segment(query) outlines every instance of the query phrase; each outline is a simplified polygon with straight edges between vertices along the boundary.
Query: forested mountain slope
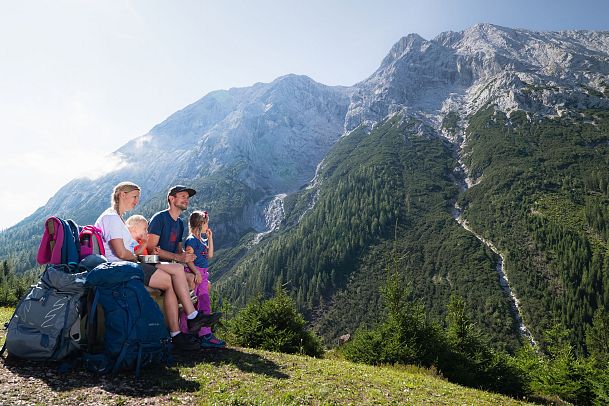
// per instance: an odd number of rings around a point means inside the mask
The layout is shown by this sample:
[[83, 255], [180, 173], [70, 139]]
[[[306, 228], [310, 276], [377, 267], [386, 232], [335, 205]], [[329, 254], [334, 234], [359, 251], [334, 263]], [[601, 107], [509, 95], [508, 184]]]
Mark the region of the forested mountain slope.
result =
[[532, 119], [523, 112], [514, 112], [509, 117], [492, 107], [473, 116], [469, 122], [467, 140], [464, 150], [465, 162], [478, 183], [461, 196], [459, 204], [465, 208], [465, 215], [472, 227], [491, 239], [506, 256], [507, 270], [512, 284], [523, 304], [524, 314], [537, 337], [554, 322], [561, 322], [574, 332], [574, 343], [583, 344], [585, 326], [590, 324], [595, 308], [609, 308], [609, 113], [605, 110], [581, 110], [562, 117]]
[[[470, 233], [466, 232], [451, 216], [451, 210], [458, 193], [454, 169], [457, 165], [451, 144], [429, 130], [429, 134], [417, 134], [420, 122], [398, 115], [377, 126], [370, 133], [361, 127], [340, 139], [323, 162], [318, 174], [318, 189], [302, 190], [288, 205], [285, 222], [294, 226], [253, 248], [251, 253], [220, 280], [220, 288], [233, 301], [243, 304], [257, 292], [270, 292], [276, 283], [283, 284], [293, 293], [300, 308], [313, 318], [317, 329], [330, 343], [339, 335], [354, 331], [358, 326], [376, 322], [381, 314], [380, 287], [384, 285], [387, 270], [394, 258], [394, 242], [404, 283], [411, 285], [413, 297], [422, 300], [433, 315], [441, 317], [452, 292], [466, 298], [472, 317], [482, 326], [486, 333], [513, 349], [517, 334], [507, 299], [500, 288], [495, 268], [496, 256]], [[316, 192], [315, 205], [303, 215], [302, 210]], [[220, 259], [216, 267], [224, 268]]]

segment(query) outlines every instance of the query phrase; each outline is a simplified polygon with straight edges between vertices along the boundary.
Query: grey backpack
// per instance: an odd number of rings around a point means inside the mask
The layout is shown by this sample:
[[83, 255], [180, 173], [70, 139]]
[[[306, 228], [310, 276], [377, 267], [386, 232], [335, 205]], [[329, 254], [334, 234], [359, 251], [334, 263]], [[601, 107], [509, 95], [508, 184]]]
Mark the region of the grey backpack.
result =
[[67, 273], [74, 270], [66, 265], [48, 265], [40, 280], [17, 306], [15, 312], [8, 324], [6, 340], [1, 353], [6, 349], [10, 355], [25, 359], [36, 360], [60, 360], [79, 349], [80, 331], [80, 317], [85, 289], [84, 284], [87, 272], [77, 273]]

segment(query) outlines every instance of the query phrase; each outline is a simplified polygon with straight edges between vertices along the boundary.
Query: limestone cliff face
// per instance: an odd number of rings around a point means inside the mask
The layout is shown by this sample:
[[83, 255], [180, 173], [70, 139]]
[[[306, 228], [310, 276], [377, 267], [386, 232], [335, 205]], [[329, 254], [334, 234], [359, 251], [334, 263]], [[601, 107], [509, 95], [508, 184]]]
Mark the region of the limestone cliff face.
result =
[[[93, 180], [77, 179], [69, 183], [57, 192], [44, 207], [38, 210], [35, 217], [39, 219], [49, 215], [74, 217], [84, 222], [91, 222], [98, 213], [109, 204], [109, 194], [115, 184], [124, 180], [133, 181], [142, 187], [142, 203], [152, 198], [161, 199], [170, 184], [187, 183], [214, 174], [234, 176], [261, 195], [268, 196], [295, 191], [314, 176], [316, 167], [343, 131], [344, 119], [349, 102], [350, 88], [324, 86], [305, 76], [288, 75], [267, 83], [258, 83], [250, 87], [215, 91], [172, 115], [147, 133], [130, 141], [114, 153], [112, 158], [122, 161], [120, 169]], [[245, 219], [254, 227], [259, 220], [257, 213], [250, 213], [252, 207], [244, 207]]]
[[361, 124], [372, 124], [397, 111], [401, 111], [418, 116], [439, 127], [442, 117], [449, 111], [459, 112], [461, 116], [466, 116], [491, 103], [506, 113], [519, 108], [535, 114], [559, 115], [572, 108], [609, 108], [609, 32], [568, 31], [562, 32], [538, 32], [506, 28], [488, 24], [479, 24], [460, 32], [446, 32], [428, 41], [415, 34], [410, 34], [396, 43], [375, 73], [367, 79], [356, 85], [345, 121], [345, 130], [350, 130]]
[[305, 76], [287, 75], [267, 84], [258, 83], [251, 87], [212, 92], [197, 102], [177, 112], [155, 127], [147, 134], [128, 143], [116, 153], [136, 166], [152, 164], [151, 173], [163, 174], [161, 178], [149, 179], [153, 183], [170, 184], [175, 179], [189, 179], [208, 175], [239, 162], [244, 168], [239, 176], [251, 187], [261, 189], [270, 194], [296, 190], [314, 175], [315, 167], [342, 132], [344, 118], [348, 104], [348, 89], [321, 85]]

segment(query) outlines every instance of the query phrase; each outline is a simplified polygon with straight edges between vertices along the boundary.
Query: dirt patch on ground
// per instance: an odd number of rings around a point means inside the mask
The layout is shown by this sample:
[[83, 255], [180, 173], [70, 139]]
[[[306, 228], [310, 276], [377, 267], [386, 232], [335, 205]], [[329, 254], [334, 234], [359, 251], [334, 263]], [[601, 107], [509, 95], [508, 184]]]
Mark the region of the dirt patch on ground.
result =
[[68, 372], [60, 373], [60, 364], [26, 361], [10, 357], [0, 359], [0, 405], [49, 405], [84, 404], [88, 406], [113, 404], [114, 405], [147, 405], [190, 404], [197, 398], [196, 394], [201, 388], [201, 384], [195, 380], [181, 375], [182, 367], [207, 362], [214, 364], [229, 362], [235, 357], [239, 357], [241, 353], [235, 350], [228, 349], [221, 351], [202, 351], [195, 353], [174, 355], [178, 368], [167, 368], [163, 366], [156, 366], [142, 370], [141, 378], [136, 378], [133, 372], [127, 371], [114, 375], [100, 375], [84, 370], [76, 362]]

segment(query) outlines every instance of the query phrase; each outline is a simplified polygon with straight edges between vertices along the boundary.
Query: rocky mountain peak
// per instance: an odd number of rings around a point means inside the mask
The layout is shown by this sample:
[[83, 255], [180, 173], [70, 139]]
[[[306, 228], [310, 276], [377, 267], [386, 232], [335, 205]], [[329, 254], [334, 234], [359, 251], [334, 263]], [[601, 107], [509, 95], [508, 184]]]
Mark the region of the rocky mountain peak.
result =
[[421, 52], [421, 46], [428, 42], [423, 38], [417, 34], [411, 33], [406, 36], [401, 38], [391, 49], [388, 54], [383, 60], [381, 64], [379, 70], [389, 65], [393, 62], [401, 58], [406, 54], [412, 52]]
[[342, 133], [345, 113], [349, 102], [347, 88], [326, 86], [316, 82], [307, 76], [290, 74], [276, 79], [270, 83], [257, 83], [249, 87], [215, 91], [170, 116], [146, 134], [132, 140], [114, 153], [125, 163], [118, 172], [109, 174], [98, 181], [110, 184], [121, 179], [129, 179], [137, 183], [146, 191], [162, 190], [173, 182], [187, 182], [225, 170], [233, 173], [238, 166], [239, 180], [263, 195], [296, 190], [313, 177], [318, 163]]
[[482, 22], [459, 32], [444, 32], [428, 42], [415, 34], [404, 37], [394, 45], [376, 72], [356, 85], [345, 122], [345, 129], [350, 130], [361, 124], [370, 125], [395, 112], [402, 111], [422, 117], [437, 128], [448, 111], [457, 109], [466, 115], [489, 104], [494, 104], [508, 113], [515, 109], [523, 109], [535, 114], [560, 114], [565, 105], [586, 106], [596, 108], [609, 108], [609, 98], [604, 96], [609, 70], [609, 33], [584, 31], [542, 32], [508, 28]]

